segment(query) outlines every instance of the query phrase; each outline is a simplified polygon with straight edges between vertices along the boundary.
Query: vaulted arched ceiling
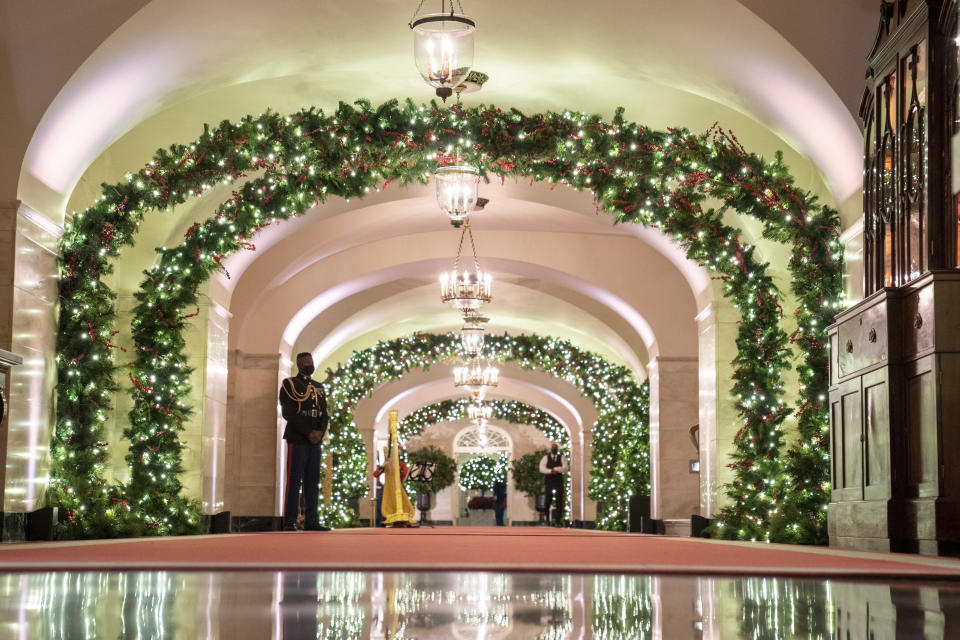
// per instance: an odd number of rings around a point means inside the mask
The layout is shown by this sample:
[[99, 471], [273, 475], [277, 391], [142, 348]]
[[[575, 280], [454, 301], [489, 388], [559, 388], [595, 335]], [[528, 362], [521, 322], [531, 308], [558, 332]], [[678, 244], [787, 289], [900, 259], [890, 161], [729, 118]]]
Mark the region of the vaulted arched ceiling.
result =
[[[13, 28], [64, 41], [57, 46], [73, 55], [72, 64], [56, 63], [50, 54], [30, 49], [44, 77], [27, 77], [24, 69], [32, 66], [19, 58], [9, 80], [26, 106], [9, 106], [28, 131], [33, 119], [37, 124], [22, 165], [20, 197], [44, 213], [65, 205], [87, 169], [114, 144], [128, 137], [102, 169], [117, 171], [139, 164], [154, 147], [196, 135], [198, 122], [233, 118], [270, 108], [287, 112], [309, 103], [326, 107], [364, 95], [375, 101], [408, 96], [428, 96], [412, 66], [410, 36], [405, 24], [417, 4], [380, 0], [362, 6], [313, 0], [294, 0], [278, 11], [253, 0], [236, 0], [228, 4], [159, 0], [142, 4], [102, 0], [89, 10], [48, 20], [43, 7], [8, 6], [8, 37], [15, 42], [23, 36]], [[610, 114], [616, 105], [627, 106], [630, 118], [657, 127], [676, 125], [704, 128], [717, 119], [737, 131], [750, 148], [788, 146], [815, 165], [832, 194], [841, 201], [857, 190], [860, 182], [858, 129], [849, 108], [849, 88], [841, 96], [829, 81], [848, 82], [851, 72], [839, 74], [833, 68], [861, 68], [873, 25], [864, 18], [869, 0], [806, 3], [806, 11], [753, 1], [705, 0], [577, 3], [565, 0], [516, 3], [507, 12], [496, 2], [466, 3], [480, 26], [475, 67], [492, 75], [481, 99], [528, 110], [571, 107]], [[843, 38], [806, 37], [797, 12], [828, 33], [834, 23], [847, 26]]]
[[[0, 203], [17, 199], [59, 224], [66, 210], [83, 208], [97, 195], [100, 183], [121, 180], [123, 172], [143, 166], [157, 147], [192, 139], [209, 123], [270, 109], [286, 113], [310, 104], [331, 110], [340, 100], [432, 97], [413, 67], [408, 20], [417, 3], [376, 0], [361, 5], [315, 0], [291, 0], [278, 6], [250, 0], [205, 4], [183, 0], [93, 0], [82, 3], [5, 3], [0, 6], [0, 28], [8, 45], [0, 72], [0, 120], [16, 131], [0, 137]], [[758, 0], [600, 0], [587, 5], [569, 0], [533, 0], [510, 4], [465, 0], [466, 10], [479, 21], [476, 67], [492, 77], [480, 93], [463, 96], [466, 104], [491, 103], [532, 112], [569, 107], [608, 116], [624, 105], [627, 118], [660, 129], [678, 125], [700, 132], [718, 121], [752, 151], [768, 155], [782, 149], [800, 186], [841, 207], [848, 221], [859, 215], [861, 137], [853, 113], [860, 89], [849, 85], [860, 76], [873, 30], [874, 0], [777, 3]], [[396, 336], [411, 327], [444, 330], [456, 327], [456, 316], [437, 301], [432, 282], [455, 250], [456, 237], [432, 203], [429, 186], [386, 190], [359, 203], [330, 201], [301, 219], [262, 231], [254, 240], [259, 249], [227, 260], [231, 277], [214, 278], [208, 295], [232, 311], [231, 340], [234, 347], [266, 352], [286, 348], [316, 351], [330, 364], [378, 339]], [[481, 255], [502, 283], [490, 311], [492, 328], [566, 337], [644, 375], [643, 366], [655, 354], [696, 355], [695, 313], [713, 298], [709, 278], [661, 233], [633, 226], [613, 227], [607, 215], [596, 215], [588, 194], [508, 183], [483, 187], [492, 204], [475, 221]], [[135, 290], [142, 270], [153, 262], [155, 245], [177, 243], [193, 221], [206, 217], [232, 187], [222, 187], [177, 210], [149, 216], [141, 227], [138, 245], [124, 254], [113, 285], [123, 293]]]

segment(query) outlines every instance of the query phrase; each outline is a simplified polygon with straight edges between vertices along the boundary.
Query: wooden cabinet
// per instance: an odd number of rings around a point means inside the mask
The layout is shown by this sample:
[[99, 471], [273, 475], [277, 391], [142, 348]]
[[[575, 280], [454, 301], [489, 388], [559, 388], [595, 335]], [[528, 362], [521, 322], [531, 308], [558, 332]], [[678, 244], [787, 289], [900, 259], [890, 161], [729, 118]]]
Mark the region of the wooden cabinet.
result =
[[960, 467], [954, 459], [960, 457], [960, 272], [933, 272], [905, 286], [877, 292], [840, 316], [829, 330], [831, 354], [831, 381], [830, 398], [832, 499], [827, 511], [831, 545], [877, 550], [916, 551], [931, 553], [955, 553], [960, 551]]
[[828, 510], [830, 544], [859, 548], [960, 554], [960, 421], [960, 203], [948, 180], [954, 162], [949, 141], [958, 130], [958, 0], [880, 0], [881, 20], [868, 64], [860, 114], [864, 136], [864, 300], [837, 317], [830, 329], [831, 365], [830, 413], [833, 493]]
[[898, 381], [890, 361], [897, 358], [900, 341], [896, 329], [898, 298], [884, 289], [870, 297], [854, 310], [842, 314], [830, 331], [832, 364], [830, 400], [832, 481], [832, 501], [828, 508], [828, 524], [832, 544], [889, 551], [889, 505], [893, 492], [894, 434], [891, 410], [895, 405], [894, 395]]

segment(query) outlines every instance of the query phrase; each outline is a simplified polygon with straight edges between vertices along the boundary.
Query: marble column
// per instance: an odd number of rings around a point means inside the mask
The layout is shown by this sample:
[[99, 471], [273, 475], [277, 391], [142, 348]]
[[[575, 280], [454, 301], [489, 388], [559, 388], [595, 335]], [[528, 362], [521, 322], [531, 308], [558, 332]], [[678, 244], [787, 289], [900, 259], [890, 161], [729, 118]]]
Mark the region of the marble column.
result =
[[593, 429], [584, 424], [584, 428], [576, 431], [571, 436], [571, 447], [576, 451], [573, 462], [577, 464], [576, 470], [578, 477], [573, 483], [573, 490], [576, 500], [571, 502], [573, 519], [585, 522], [596, 522], [596, 502], [589, 498], [588, 493], [593, 464], [592, 457], [592, 451]]
[[732, 482], [734, 473], [727, 466], [733, 446], [733, 441], [740, 424], [739, 416], [730, 396], [730, 377], [733, 371], [731, 362], [736, 356], [736, 340], [738, 333], [740, 316], [739, 311], [723, 298], [720, 289], [715, 285], [715, 302], [710, 303], [697, 315], [699, 360], [699, 408], [698, 413], [700, 456], [700, 515], [710, 518], [729, 502], [723, 491], [723, 486]]
[[718, 394], [717, 377], [717, 317], [715, 305], [710, 302], [696, 317], [698, 329], [699, 371], [699, 399], [698, 420], [700, 503], [700, 515], [710, 518], [717, 510], [717, 400]]
[[13, 300], [14, 279], [16, 267], [17, 208], [20, 203], [16, 203], [0, 206], [0, 348], [8, 350], [12, 347]]
[[697, 358], [676, 358], [656, 357], [648, 366], [650, 385], [650, 449], [651, 471], [651, 517], [655, 519], [689, 519], [691, 515], [700, 512], [700, 487], [699, 474], [690, 472], [690, 462], [698, 458], [698, 451], [691, 440], [690, 429], [698, 423], [699, 364]]
[[213, 514], [224, 510], [224, 493], [226, 449], [228, 371], [228, 356], [229, 322], [232, 314], [220, 304], [203, 296], [207, 309], [205, 379], [203, 401], [202, 454], [202, 502], [204, 513]]
[[57, 276], [58, 241], [63, 229], [46, 217], [22, 204], [0, 209], [0, 307], [0, 346], [23, 358], [23, 364], [12, 371], [9, 383], [8, 428], [4, 434], [3, 462], [7, 470], [3, 490], [3, 512], [30, 512], [44, 504], [49, 468], [49, 443], [54, 421], [54, 388], [56, 381], [55, 357], [57, 326], [56, 313], [58, 301]]
[[[3, 403], [2, 415], [0, 415], [0, 460], [6, 460], [7, 445], [9, 430], [9, 384], [12, 368], [22, 365], [22, 357], [0, 348], [0, 399]], [[2, 498], [6, 485], [6, 473], [7, 465], [0, 465], [0, 498]], [[0, 523], [0, 529], [4, 529], [3, 523]]]
[[372, 476], [375, 466], [377, 445], [375, 441], [374, 422], [369, 416], [359, 417], [355, 413], [354, 418], [361, 436], [366, 452], [367, 466], [365, 480], [368, 487], [367, 493], [359, 498], [358, 507], [358, 518], [372, 520], [375, 516], [376, 511], [375, 490], [376, 479]]
[[227, 392], [227, 425], [225, 431], [225, 461], [224, 508], [236, 515], [253, 516], [279, 515], [282, 506], [278, 498], [281, 472], [279, 449], [283, 431], [278, 408], [278, 393], [281, 376], [281, 358], [278, 353], [250, 354], [235, 350], [230, 353]]
[[0, 420], [0, 464], [0, 484], [0, 511], [3, 511], [6, 495], [7, 458], [10, 418], [10, 366], [22, 364], [22, 357], [7, 351], [11, 348], [13, 315], [13, 286], [15, 270], [16, 220], [16, 202], [15, 205], [0, 207], [0, 347], [3, 351], [0, 355], [2, 366], [0, 370], [0, 392], [5, 403], [5, 417]]

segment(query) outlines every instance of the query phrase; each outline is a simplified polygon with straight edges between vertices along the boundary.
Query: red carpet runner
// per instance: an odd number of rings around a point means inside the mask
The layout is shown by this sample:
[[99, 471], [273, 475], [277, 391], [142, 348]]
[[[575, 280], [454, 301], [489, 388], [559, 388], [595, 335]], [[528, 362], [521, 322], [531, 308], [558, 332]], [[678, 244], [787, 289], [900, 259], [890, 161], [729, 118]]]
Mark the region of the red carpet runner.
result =
[[960, 579], [960, 560], [909, 555], [844, 551], [810, 547], [733, 542], [568, 529], [472, 527], [441, 527], [405, 530], [355, 529], [318, 533], [267, 533], [71, 542], [0, 545], [0, 571], [170, 569], [189, 570], [276, 569], [359, 570], [474, 570], [560, 572], [826, 576], [867, 576]]

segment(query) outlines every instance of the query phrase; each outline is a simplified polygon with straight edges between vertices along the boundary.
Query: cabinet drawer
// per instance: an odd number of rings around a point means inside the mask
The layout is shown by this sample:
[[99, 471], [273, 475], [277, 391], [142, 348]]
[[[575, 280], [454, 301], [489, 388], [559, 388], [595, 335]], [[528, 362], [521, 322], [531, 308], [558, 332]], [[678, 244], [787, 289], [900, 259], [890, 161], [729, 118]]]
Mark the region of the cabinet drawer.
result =
[[934, 344], [934, 327], [933, 316], [934, 312], [933, 299], [934, 289], [931, 285], [912, 293], [903, 299], [902, 343], [903, 355], [907, 357], [932, 349]]
[[838, 327], [837, 359], [840, 378], [844, 378], [870, 366], [887, 362], [889, 355], [889, 342], [887, 328], [887, 309], [885, 305], [878, 305], [865, 310], [860, 314], [845, 321]]

